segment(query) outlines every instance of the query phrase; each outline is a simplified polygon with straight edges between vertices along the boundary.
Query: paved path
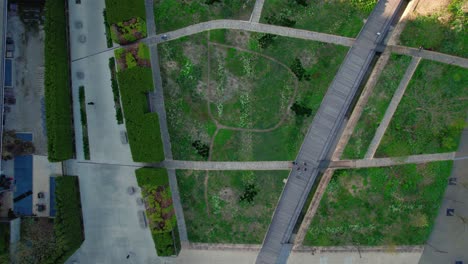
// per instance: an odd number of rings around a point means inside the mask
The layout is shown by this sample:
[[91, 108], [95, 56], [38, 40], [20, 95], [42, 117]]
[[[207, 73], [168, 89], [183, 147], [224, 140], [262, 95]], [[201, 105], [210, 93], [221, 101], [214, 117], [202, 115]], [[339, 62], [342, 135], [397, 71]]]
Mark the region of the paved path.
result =
[[[354, 39], [335, 35], [304, 30], [272, 25], [256, 23], [252, 23], [248, 21], [230, 20], [211, 20], [213, 21], [204, 22], [169, 32], [145, 39], [144, 41], [150, 45], [159, 43], [199, 33], [210, 30], [219, 29], [231, 29], [244, 30], [253, 32], [266, 33], [289, 37], [332, 43], [345, 46], [350, 46], [354, 43]], [[164, 35], [168, 35], [168, 39], [164, 41], [161, 37]]]
[[376, 132], [371, 142], [365, 155], [365, 158], [368, 159], [373, 158], [377, 149], [394, 114], [402, 98], [415, 71], [421, 60], [421, 57], [413, 57], [411, 62], [408, 67], [397, 89], [394, 94], [382, 120], [381, 120]]
[[257, 263], [285, 263], [292, 247], [291, 237], [294, 227], [314, 182], [321, 170], [320, 165], [321, 161], [329, 158], [330, 150], [334, 149], [338, 135], [342, 130], [343, 121], [347, 112], [365, 74], [374, 56], [376, 47], [384, 38], [392, 20], [403, 1], [399, 0], [381, 0], [377, 4], [347, 55], [344, 61], [327, 92], [307, 134], [297, 157], [299, 164], [306, 162], [309, 167], [308, 171], [292, 169], [263, 243], [263, 246], [257, 259]]
[[[160, 129], [164, 152], [166, 159], [172, 159], [172, 153], [169, 133], [168, 131], [166, 114], [164, 100], [164, 94], [162, 84], [158, 54], [158, 49], [156, 45], [150, 46], [150, 57], [152, 68], [154, 91], [151, 97], [154, 101], [152, 102], [159, 117]], [[187, 230], [177, 182], [176, 173], [174, 169], [168, 169], [169, 182], [172, 194], [173, 201], [177, 222], [179, 234], [182, 245], [184, 245], [188, 240]], [[149, 35], [153, 35], [156, 34], [156, 30], [153, 12], [153, 0], [145, 0], [145, 5], [147, 16], [147, 24]]]
[[455, 65], [465, 68], [468, 68], [468, 59], [454, 56], [442, 53], [432, 51], [424, 50], [419, 51], [419, 48], [414, 48], [396, 45], [392, 46], [388, 46], [391, 52], [395, 53], [400, 54], [418, 57], [429, 60], [436, 61], [448, 64]]
[[[455, 263], [455, 261], [463, 261], [468, 264], [468, 256], [467, 252], [468, 246], [468, 160], [466, 160], [468, 156], [468, 127], [465, 127], [461, 137], [461, 141], [458, 151], [455, 156], [451, 177], [456, 178], [456, 185], [448, 185], [437, 217], [434, 226], [433, 230], [427, 243], [419, 263], [424, 264]], [[446, 211], [449, 207], [455, 210], [455, 216], [446, 216]]]
[[256, 0], [253, 11], [252, 12], [250, 20], [251, 22], [258, 23], [260, 20], [263, 7], [265, 0]]

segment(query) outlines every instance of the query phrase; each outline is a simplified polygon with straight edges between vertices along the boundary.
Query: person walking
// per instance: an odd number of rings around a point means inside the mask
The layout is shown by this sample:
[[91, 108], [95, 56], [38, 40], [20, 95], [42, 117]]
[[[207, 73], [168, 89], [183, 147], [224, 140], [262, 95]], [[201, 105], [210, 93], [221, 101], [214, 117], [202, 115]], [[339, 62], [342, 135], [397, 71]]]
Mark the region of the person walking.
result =
[[94, 102], [89, 102], [86, 104], [90, 105], [94, 105]]

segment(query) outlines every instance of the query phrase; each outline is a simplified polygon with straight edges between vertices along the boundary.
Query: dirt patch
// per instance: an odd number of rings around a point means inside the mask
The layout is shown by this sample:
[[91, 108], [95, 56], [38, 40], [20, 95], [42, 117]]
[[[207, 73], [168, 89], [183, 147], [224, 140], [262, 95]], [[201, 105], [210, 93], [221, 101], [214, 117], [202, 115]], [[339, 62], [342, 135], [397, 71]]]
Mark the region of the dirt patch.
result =
[[206, 52], [207, 50], [205, 46], [203, 45], [196, 44], [192, 42], [187, 42], [183, 44], [183, 53], [186, 57], [190, 59], [193, 64], [200, 64], [202, 60], [202, 58], [206, 57]]
[[367, 189], [367, 186], [364, 185], [364, 179], [361, 177], [348, 177], [344, 176], [342, 179], [342, 182], [348, 191], [354, 196], [358, 195], [361, 190], [363, 190]]
[[235, 46], [243, 48], [248, 48], [248, 45], [250, 38], [251, 33], [249, 32], [234, 30], [230, 30], [226, 35], [226, 39], [228, 43], [229, 43], [233, 46]]
[[415, 8], [414, 12], [417, 14], [423, 15], [427, 15], [439, 13], [443, 12], [447, 7], [450, 4], [451, 0], [419, 0], [419, 1]]
[[309, 68], [316, 64], [318, 61], [317, 57], [313, 56], [315, 54], [313, 54], [309, 51], [304, 50], [301, 53], [298, 57], [299, 57], [302, 64], [304, 68]]
[[164, 66], [165, 66], [164, 68], [168, 70], [170, 72], [175, 71], [179, 71], [180, 69], [180, 67], [176, 61], [169, 61], [165, 62]]
[[229, 187], [225, 187], [219, 191], [219, 197], [223, 200], [229, 203], [231, 203], [235, 202], [236, 198], [236, 195], [234, 191], [230, 188]]

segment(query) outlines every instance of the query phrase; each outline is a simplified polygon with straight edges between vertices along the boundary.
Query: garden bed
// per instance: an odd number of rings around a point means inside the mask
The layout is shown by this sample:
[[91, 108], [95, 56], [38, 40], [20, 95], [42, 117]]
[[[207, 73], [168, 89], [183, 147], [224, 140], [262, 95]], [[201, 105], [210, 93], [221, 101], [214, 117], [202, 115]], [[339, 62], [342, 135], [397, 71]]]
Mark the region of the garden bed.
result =
[[261, 22], [271, 24], [302, 29], [315, 31], [349, 37], [356, 37], [360, 31], [369, 15], [377, 2], [377, 0], [351, 0], [347, 1], [335, 0], [321, 0], [317, 1], [295, 0], [278, 0], [276, 1], [265, 1], [262, 13]]
[[45, 29], [45, 81], [45, 98], [48, 156], [49, 161], [62, 161], [72, 158], [74, 154], [72, 122], [71, 97], [68, 57], [67, 34], [66, 29], [67, 25], [65, 13], [65, 2], [58, 0], [51, 0], [46, 2], [45, 7], [46, 12]]
[[179, 252], [181, 247], [177, 229], [177, 221], [173, 206], [172, 196], [169, 183], [167, 172], [165, 169], [148, 168], [142, 168], [135, 171], [138, 184], [142, 189], [142, 195], [145, 202], [146, 213], [149, 221], [149, 226], [155, 243], [158, 256], [170, 256], [177, 255]]
[[414, 245], [425, 244], [432, 230], [444, 193], [451, 170], [452, 165], [450, 161], [413, 165], [396, 166], [387, 168], [377, 168], [336, 171], [328, 186], [306, 236], [303, 245], [314, 246], [377, 246]]
[[116, 113], [116, 119], [118, 124], [123, 124], [123, 116], [121, 103], [120, 94], [117, 78], [115, 59], [114, 57], [110, 58], [109, 59], [109, 67], [111, 74], [111, 83], [113, 94], [114, 105]]
[[[179, 143], [172, 146], [175, 159], [190, 160], [207, 160], [211, 153], [212, 160], [285, 160], [294, 158], [327, 89], [346, 54], [347, 48], [334, 45], [270, 35], [231, 30], [213, 30], [158, 45], [169, 132], [173, 141]], [[213, 141], [214, 148], [209, 148]]]
[[[288, 171], [211, 171], [207, 173], [203, 171], [177, 171], [177, 176], [187, 229], [190, 242], [221, 243], [261, 244], [264, 238], [284, 185], [283, 181], [288, 175]], [[204, 181], [207, 174], [209, 175], [209, 180]]]
[[136, 17], [138, 18], [133, 18], [127, 21], [119, 22], [111, 25], [110, 28], [111, 37], [113, 41], [122, 45], [129, 44], [138, 40], [146, 37], [147, 34], [146, 29], [146, 24], [142, 18]]
[[387, 157], [448, 152], [456, 151], [460, 140], [461, 133], [466, 124], [468, 90], [466, 85], [468, 81], [468, 70], [463, 68], [431, 61], [422, 60], [416, 70], [394, 115], [376, 152], [376, 157]]

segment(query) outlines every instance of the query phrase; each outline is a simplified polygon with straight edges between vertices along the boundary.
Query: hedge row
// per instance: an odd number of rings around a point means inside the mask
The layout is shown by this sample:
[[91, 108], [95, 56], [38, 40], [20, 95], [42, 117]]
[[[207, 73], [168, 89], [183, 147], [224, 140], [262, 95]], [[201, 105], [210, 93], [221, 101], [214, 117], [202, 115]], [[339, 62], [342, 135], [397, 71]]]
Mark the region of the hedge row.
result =
[[106, 36], [107, 48], [109, 48], [113, 47], [113, 42], [111, 36], [110, 26], [107, 20], [106, 9], [104, 9], [103, 12], [104, 19], [105, 31]]
[[61, 0], [48, 0], [45, 4], [45, 14], [46, 18], [45, 23], [45, 92], [46, 120], [48, 143], [48, 157], [50, 161], [60, 161], [72, 158], [74, 154], [72, 125], [71, 98], [69, 83], [68, 58], [68, 50], [66, 38], [66, 30], [65, 1]]
[[106, 7], [107, 21], [110, 25], [120, 22], [126, 21], [130, 19], [135, 17], [139, 17], [145, 20], [146, 16], [145, 5], [144, 0], [105, 0]]
[[166, 169], [152, 168], [142, 168], [135, 171], [138, 184], [142, 189], [142, 194], [145, 201], [145, 206], [147, 210], [147, 214], [152, 235], [156, 248], [158, 256], [170, 256], [177, 255], [180, 250], [180, 243], [175, 214], [172, 202], [172, 196], [169, 185], [169, 181], [167, 171]]
[[116, 70], [115, 59], [116, 58], [113, 57], [109, 58], [109, 67], [111, 74], [111, 84], [113, 93], [114, 105], [116, 111], [116, 115], [117, 123], [119, 124], [123, 124], [123, 118], [122, 109], [120, 101], [120, 95], [119, 88], [117, 80], [117, 75]]
[[84, 240], [84, 235], [82, 225], [82, 215], [78, 176], [61, 176], [55, 178], [56, 186], [55, 192], [56, 214], [54, 221], [54, 230], [56, 238], [56, 261], [53, 263], [64, 263], [81, 245]]
[[80, 86], [79, 89], [80, 112], [81, 118], [82, 132], [83, 142], [83, 146], [84, 156], [85, 160], [90, 160], [90, 156], [89, 141], [87, 123], [86, 105], [85, 98], [85, 91], [84, 86]]
[[139, 67], [134, 67], [117, 73], [121, 95], [121, 99], [124, 111], [124, 115], [126, 122], [127, 132], [133, 159], [134, 161], [143, 162], [158, 162], [164, 160], [164, 153], [161, 139], [158, 115], [155, 113], [150, 113], [147, 94], [153, 89], [152, 73], [151, 68]]

